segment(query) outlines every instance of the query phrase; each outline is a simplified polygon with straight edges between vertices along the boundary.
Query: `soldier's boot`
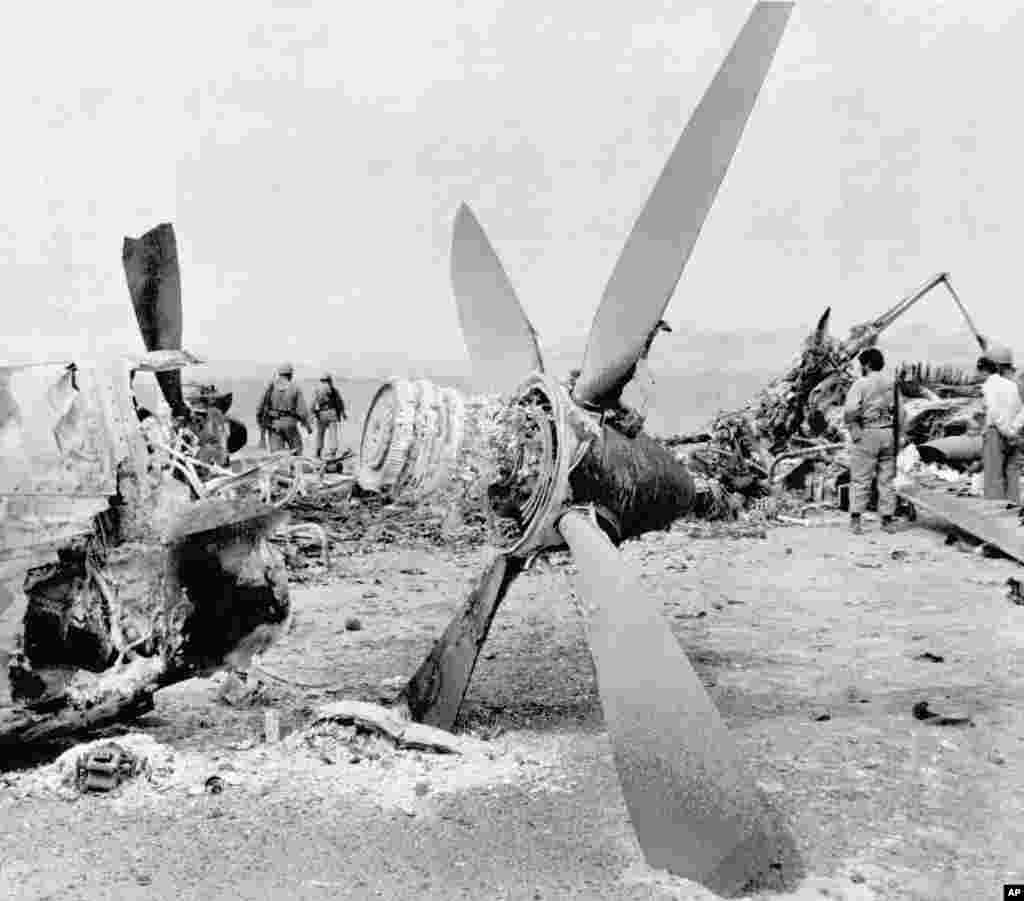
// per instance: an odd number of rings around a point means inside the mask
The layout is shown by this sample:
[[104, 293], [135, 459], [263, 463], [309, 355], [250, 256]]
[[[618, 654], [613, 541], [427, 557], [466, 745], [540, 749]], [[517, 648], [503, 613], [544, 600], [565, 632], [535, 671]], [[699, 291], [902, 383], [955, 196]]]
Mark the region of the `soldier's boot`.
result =
[[861, 535], [863, 532], [861, 514], [855, 513], [850, 515], [850, 530], [853, 535]]
[[887, 533], [891, 534], [896, 531], [892, 515], [883, 515], [881, 520], [882, 524], [882, 530]]

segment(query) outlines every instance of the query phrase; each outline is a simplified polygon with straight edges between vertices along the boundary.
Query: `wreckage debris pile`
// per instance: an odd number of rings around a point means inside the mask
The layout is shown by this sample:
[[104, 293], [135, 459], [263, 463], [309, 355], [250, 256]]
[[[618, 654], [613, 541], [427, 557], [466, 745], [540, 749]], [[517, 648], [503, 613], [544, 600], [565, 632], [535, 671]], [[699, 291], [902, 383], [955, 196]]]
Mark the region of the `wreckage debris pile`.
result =
[[[770, 480], [772, 460], [782, 454], [843, 441], [846, 432], [836, 409], [852, 381], [844, 346], [824, 333], [823, 323], [806, 341], [802, 353], [785, 374], [768, 385], [743, 408], [737, 411], [718, 413], [706, 431], [693, 435], [675, 435], [662, 440], [664, 444], [686, 462], [697, 477], [700, 493], [711, 492], [731, 500], [726, 504], [718, 503], [710, 512], [709, 519], [735, 516], [738, 508], [772, 494]], [[780, 466], [779, 473], [784, 479], [804, 461], [796, 459]], [[835, 476], [846, 461], [835, 460]]]
[[[878, 330], [857, 325], [844, 342], [827, 335], [827, 314], [805, 341], [801, 353], [784, 375], [772, 382], [739, 411], [719, 412], [704, 432], [656, 439], [688, 465], [698, 489], [692, 517], [703, 520], [735, 520], [773, 512], [763, 502], [796, 491], [794, 503], [835, 503], [848, 476], [848, 432], [843, 419], [843, 401], [854, 379], [856, 353], [875, 342]], [[450, 470], [430, 494], [413, 492], [407, 499], [355, 492], [348, 504], [302, 497], [290, 505], [293, 521], [320, 523], [331, 541], [346, 543], [364, 552], [396, 542], [418, 546], [444, 546], [468, 549], [504, 543], [521, 527], [513, 511], [522, 506], [536, 480], [545, 452], [536, 411], [519, 411], [521, 422], [508, 421], [495, 398], [487, 398], [465, 414], [467, 432]], [[908, 442], [919, 446], [942, 437], [979, 434], [984, 415], [980, 387], [973, 375], [953, 367], [916, 363], [898, 365]], [[317, 553], [316, 545], [308, 539], [297, 559]]]
[[[705, 499], [705, 518], [735, 518], [740, 510], [784, 490], [807, 492], [809, 500], [834, 500], [848, 475], [848, 431], [843, 420], [843, 403], [854, 378], [855, 354], [878, 338], [858, 325], [844, 343], [826, 335], [827, 313], [805, 342], [802, 354], [787, 373], [767, 386], [741, 410], [719, 413], [704, 432], [661, 439], [662, 443], [688, 464], [698, 481], [698, 494]], [[980, 387], [973, 375], [954, 367], [918, 363], [898, 365], [896, 372], [904, 399], [905, 436], [911, 445], [921, 445], [943, 437], [980, 434], [984, 416]]]
[[[835, 423], [829, 422], [818, 404], [811, 403], [812, 395], [830, 380], [835, 383], [830, 386], [834, 392], [844, 395], [852, 380], [841, 345], [829, 336], [812, 336], [805, 343], [804, 352], [784, 377], [774, 382], [758, 395], [747, 417], [748, 423], [757, 435], [766, 439], [773, 454], [785, 452], [794, 436], [809, 435], [820, 437], [823, 442], [834, 441], [842, 437]], [[727, 428], [737, 414], [718, 416], [713, 427], [715, 432]]]
[[980, 403], [972, 403], [971, 399], [955, 398], [946, 399], [916, 399], [907, 401], [906, 410], [908, 421], [905, 435], [911, 444], [923, 444], [938, 438], [968, 433], [976, 423], [979, 413], [983, 415]]
[[975, 396], [977, 392], [975, 377], [961, 368], [949, 365], [935, 365], [923, 362], [899, 364], [896, 371], [896, 377], [901, 383], [927, 389], [941, 396]]
[[[489, 524], [483, 515], [459, 521], [438, 512], [434, 505], [415, 501], [393, 500], [383, 495], [356, 493], [347, 502], [326, 498], [298, 498], [288, 506], [294, 523], [312, 523], [322, 525], [330, 542], [344, 544], [346, 553], [372, 553], [381, 548], [398, 543], [411, 546], [426, 547], [453, 546], [467, 550], [482, 546], [489, 541]], [[304, 539], [300, 546], [304, 555], [311, 557], [320, 555], [319, 546], [310, 539]]]

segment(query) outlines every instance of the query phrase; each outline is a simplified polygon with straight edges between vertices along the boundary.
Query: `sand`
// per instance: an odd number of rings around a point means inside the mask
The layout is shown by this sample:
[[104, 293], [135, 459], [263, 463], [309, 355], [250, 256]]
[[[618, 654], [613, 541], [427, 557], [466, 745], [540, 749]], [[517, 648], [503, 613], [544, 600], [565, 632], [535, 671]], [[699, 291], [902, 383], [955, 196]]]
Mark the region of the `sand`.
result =
[[[168, 899], [475, 898], [712, 899], [702, 887], [646, 868], [621, 801], [583, 630], [573, 605], [571, 560], [541, 561], [513, 586], [483, 653], [459, 726], [465, 744], [460, 755], [403, 750], [381, 737], [355, 735], [353, 728], [315, 722], [317, 708], [343, 698], [379, 702], [413, 672], [488, 556], [486, 550], [376, 545], [360, 552], [355, 540], [334, 543], [329, 573], [312, 550], [296, 573], [295, 626], [261, 661], [276, 675], [320, 688], [299, 688], [266, 677], [256, 688], [225, 693], [222, 678], [191, 681], [160, 692], [156, 709], [118, 738], [154, 758], [154, 772], [109, 795], [80, 796], [61, 781], [69, 759], [0, 774], [0, 897], [16, 899]], [[801, 855], [788, 879], [787, 898], [983, 899], [1001, 897], [1001, 883], [1024, 879], [1024, 609], [1008, 601], [1004, 584], [1020, 567], [945, 546], [943, 534], [924, 522], [897, 534], [850, 537], [838, 518], [812, 526], [773, 526], [762, 537], [715, 538], [681, 524], [623, 549], [670, 621], [765, 791], [785, 816]], [[939, 726], [913, 718], [912, 708], [924, 699], [936, 710], [969, 717], [973, 725]], [[279, 711], [284, 738], [270, 746], [262, 740], [266, 708]], [[209, 777], [220, 777], [222, 792], [209, 793]], [[363, 628], [345, 629], [354, 616]]]

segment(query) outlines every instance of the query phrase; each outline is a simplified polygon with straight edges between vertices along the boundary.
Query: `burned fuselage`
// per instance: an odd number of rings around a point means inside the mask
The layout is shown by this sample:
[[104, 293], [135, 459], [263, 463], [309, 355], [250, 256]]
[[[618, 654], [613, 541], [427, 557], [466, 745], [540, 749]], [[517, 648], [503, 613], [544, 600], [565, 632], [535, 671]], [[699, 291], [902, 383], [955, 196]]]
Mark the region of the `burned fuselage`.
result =
[[194, 417], [141, 416], [130, 391], [133, 370], [166, 371], [182, 365], [171, 350], [135, 359], [0, 367], [0, 743], [51, 739], [145, 710], [158, 687], [258, 654], [284, 628], [290, 608], [283, 558], [266, 538], [285, 516], [237, 481], [220, 493], [203, 477]]

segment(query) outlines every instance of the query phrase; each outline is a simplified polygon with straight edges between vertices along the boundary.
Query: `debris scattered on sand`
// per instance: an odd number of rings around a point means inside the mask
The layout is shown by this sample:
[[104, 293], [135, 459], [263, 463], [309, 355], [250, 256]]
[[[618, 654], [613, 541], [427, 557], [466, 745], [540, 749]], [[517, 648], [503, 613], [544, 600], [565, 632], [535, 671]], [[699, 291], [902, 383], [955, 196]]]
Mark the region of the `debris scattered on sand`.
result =
[[75, 787], [82, 792], [109, 792], [117, 788], [123, 783], [145, 772], [147, 765], [146, 758], [137, 756], [114, 742], [104, 742], [96, 745], [78, 755], [75, 766]]
[[[14, 792], [26, 795], [51, 794], [66, 800], [75, 800], [85, 788], [82, 782], [83, 765], [106, 751], [113, 744], [108, 740], [102, 739], [78, 745], [64, 752], [51, 764], [25, 773], [13, 774], [9, 783]], [[125, 757], [133, 760], [133, 772], [131, 778], [118, 780], [117, 784], [112, 786], [109, 793], [118, 796], [137, 790], [142, 783], [160, 785], [167, 775], [175, 754], [148, 735], [141, 733], [131, 733], [117, 738], [116, 745]]]
[[791, 893], [762, 895], [765, 901], [874, 901], [880, 896], [861, 879], [830, 877], [812, 877], [804, 880], [796, 890]]
[[930, 725], [946, 726], [963, 725], [974, 725], [972, 718], [968, 715], [958, 711], [954, 713], [940, 713], [931, 709], [928, 701], [921, 701], [914, 704], [912, 711], [916, 720], [926, 722]]
[[353, 726], [358, 730], [386, 737], [398, 747], [443, 753], [462, 753], [467, 740], [439, 729], [404, 719], [392, 709], [361, 701], [344, 700], [322, 707], [318, 710], [313, 723], [314, 728], [320, 724], [330, 722]]
[[[368, 494], [348, 501], [325, 498], [297, 498], [288, 507], [294, 521], [315, 523], [323, 526], [330, 544], [345, 544], [345, 553], [370, 554], [396, 542], [415, 547], [444, 547], [461, 550], [476, 549], [490, 540], [486, 522], [482, 517], [464, 516], [455, 521], [440, 514], [434, 505], [415, 501], [392, 500], [382, 495]], [[311, 543], [303, 547], [301, 552], [309, 557], [319, 553], [319, 549]]]
[[935, 654], [929, 651], [927, 651], [916, 655], [914, 659], [937, 663], [941, 663], [945, 661], [944, 656]]
[[235, 707], [250, 707], [255, 706], [263, 701], [265, 694], [265, 687], [263, 682], [242, 670], [231, 669], [222, 674], [216, 674], [213, 678], [215, 682], [219, 682], [216, 692], [217, 701]]
[[[848, 878], [808, 876], [791, 893], [758, 892], [755, 897], [764, 901], [852, 901], [876, 901], [880, 896], [866, 884], [864, 877], [853, 873]], [[687, 901], [722, 901], [721, 896], [694, 882], [648, 867], [645, 863], [637, 862], [628, 867], [620, 877], [625, 885], [644, 885], [658, 890], [659, 894]]]
[[[139, 762], [139, 774], [108, 792], [89, 796], [100, 803], [112, 803], [119, 809], [159, 807], [185, 797], [195, 799], [236, 790], [272, 800], [277, 790], [287, 785], [289, 796], [307, 796], [318, 804], [331, 797], [353, 796], [386, 809], [401, 809], [416, 815], [430, 815], [444, 795], [487, 785], [535, 783], [556, 794], [573, 790], [564, 762], [568, 739], [504, 733], [501, 741], [486, 742], [470, 736], [459, 736], [405, 721], [386, 708], [348, 700], [321, 709], [311, 724], [293, 732], [272, 746], [247, 740], [225, 748], [202, 752], [172, 748], [143, 733], [130, 733], [118, 738], [118, 744]], [[13, 797], [53, 797], [72, 802], [82, 796], [76, 784], [78, 759], [109, 740], [74, 747], [49, 765], [5, 775], [4, 784]]]
[[1019, 606], [1024, 606], [1024, 584], [1018, 579], [1011, 577], [1006, 580], [1008, 599], [1013, 603]]

